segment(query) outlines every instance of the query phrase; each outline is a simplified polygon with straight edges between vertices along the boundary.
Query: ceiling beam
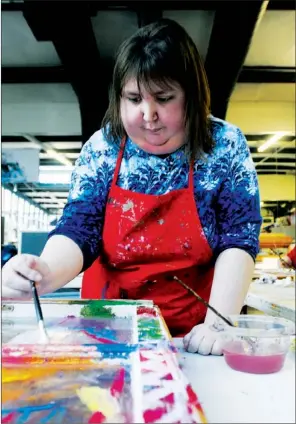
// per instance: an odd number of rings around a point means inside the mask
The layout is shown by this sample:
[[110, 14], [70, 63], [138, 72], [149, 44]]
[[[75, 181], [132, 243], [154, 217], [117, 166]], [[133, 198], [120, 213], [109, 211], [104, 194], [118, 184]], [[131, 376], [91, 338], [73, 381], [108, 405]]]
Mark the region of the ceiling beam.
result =
[[[34, 84], [70, 83], [71, 78], [64, 66], [51, 66], [47, 67], [2, 67], [2, 84]], [[295, 83], [296, 79], [296, 68], [290, 67], [252, 67], [244, 66], [240, 72], [238, 78], [238, 83]], [[152, 21], [153, 23], [153, 19], [150, 14]], [[155, 20], [157, 17], [155, 14]], [[139, 18], [140, 21], [143, 18]]]
[[238, 77], [238, 82], [241, 83], [295, 83], [296, 79], [296, 67], [260, 67], [262, 66], [250, 67], [246, 66], [242, 68], [242, 69]]
[[82, 143], [86, 142], [92, 134], [100, 128], [101, 122], [108, 104], [108, 74], [101, 61], [90, 17], [91, 13], [90, 8], [91, 2], [71, 2], [71, 9], [64, 7], [64, 2], [50, 2], [44, 1], [40, 2], [30, 1], [25, 1], [23, 14], [35, 37], [39, 41], [52, 41], [62, 63], [62, 65], [77, 96], [79, 104], [81, 117]]
[[70, 77], [65, 70], [64, 66], [49, 66], [47, 67], [2, 67], [2, 84], [24, 84], [57, 83], [70, 83]]
[[[201, 1], [195, 0], [184, 1], [176, 0], [167, 0], [163, 1], [152, 0], [148, 1], [141, 1], [142, 5], [150, 4], [151, 9], [155, 3], [164, 10], [215, 10], [221, 1], [221, 0], [216, 1], [212, 0]], [[132, 10], [134, 6], [135, 1], [115, 0], [110, 0], [100, 1], [96, 0], [88, 1], [84, 0], [83, 3], [88, 4], [88, 6], [94, 13], [101, 10]], [[276, 11], [284, 10], [291, 11], [295, 10], [295, 0], [270, 0], [267, 9]], [[2, 0], [1, 7], [2, 12], [24, 11], [24, 1], [9, 1], [11, 0], [4, 1]]]
[[229, 100], [232, 92], [244, 63], [254, 32], [258, 25], [266, 9], [267, 2], [259, 1], [222, 1], [215, 14], [205, 65], [210, 87], [212, 103], [212, 113], [221, 119], [225, 119]]
[[270, 0], [267, 9], [269, 10], [273, 10], [277, 11], [284, 10], [290, 11], [288, 10], [295, 10], [295, 2], [294, 0], [290, 1], [282, 0]]
[[[141, 5], [144, 7], [153, 8], [156, 4], [163, 9], [168, 10], [215, 10], [217, 6], [221, 0], [216, 1], [212, 0], [201, 1], [195, 0], [165, 0], [163, 1], [151, 0], [149, 1], [141, 1]], [[94, 0], [88, 1], [84, 0], [83, 3], [88, 6], [93, 13], [102, 10], [134, 10], [135, 1], [115, 0], [108, 0], [102, 1]], [[2, 12], [11, 11], [22, 11], [24, 8], [24, 1], [2, 1]]]
[[[138, 23], [138, 27], [140, 28], [144, 26], [154, 22], [162, 18], [162, 11], [160, 8], [156, 7], [152, 8], [150, 4], [150, 7], [147, 9], [140, 6], [140, 8], [136, 9]], [[158, 6], [158, 5], [159, 4], [155, 5]]]

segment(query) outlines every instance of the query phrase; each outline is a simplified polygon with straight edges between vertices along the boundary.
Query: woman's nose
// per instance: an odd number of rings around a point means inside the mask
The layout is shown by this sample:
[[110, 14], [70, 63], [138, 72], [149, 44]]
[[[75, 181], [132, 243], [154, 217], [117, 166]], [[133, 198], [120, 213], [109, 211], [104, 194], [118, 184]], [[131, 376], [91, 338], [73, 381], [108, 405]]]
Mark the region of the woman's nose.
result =
[[157, 118], [157, 111], [155, 105], [152, 103], [145, 103], [147, 104], [143, 104], [143, 107], [142, 111], [143, 115], [143, 119], [147, 122], [151, 122], [156, 120]]

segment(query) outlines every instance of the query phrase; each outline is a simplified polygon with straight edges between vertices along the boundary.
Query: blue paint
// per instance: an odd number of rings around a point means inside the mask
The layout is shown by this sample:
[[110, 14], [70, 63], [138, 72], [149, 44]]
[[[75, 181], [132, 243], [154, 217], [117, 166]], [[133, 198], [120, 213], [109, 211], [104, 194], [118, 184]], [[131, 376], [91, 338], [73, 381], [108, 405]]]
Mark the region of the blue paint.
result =
[[29, 412], [34, 412], [39, 411], [48, 410], [53, 408], [54, 404], [50, 403], [52, 404], [41, 405], [27, 406], [16, 408], [2, 409], [2, 414], [17, 413], [21, 413], [23, 414]]
[[49, 414], [45, 416], [39, 421], [40, 423], [41, 424], [46, 424], [51, 422], [50, 420], [53, 418], [55, 418], [54, 422], [57, 423], [62, 423], [63, 421], [63, 419], [66, 413], [66, 409], [64, 407], [60, 406], [57, 409], [57, 407], [51, 410]]

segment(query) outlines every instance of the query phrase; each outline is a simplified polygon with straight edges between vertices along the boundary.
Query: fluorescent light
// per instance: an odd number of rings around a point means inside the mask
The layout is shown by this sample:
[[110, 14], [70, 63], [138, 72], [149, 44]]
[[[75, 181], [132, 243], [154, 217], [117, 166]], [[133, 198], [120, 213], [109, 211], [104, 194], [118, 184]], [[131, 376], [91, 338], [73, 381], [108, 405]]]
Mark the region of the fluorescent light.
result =
[[66, 158], [61, 154], [60, 154], [54, 150], [53, 149], [49, 149], [45, 148], [46, 151], [49, 156], [55, 159], [61, 163], [67, 166], [72, 166], [72, 162]]
[[259, 152], [263, 152], [267, 149], [272, 145], [274, 144], [285, 135], [288, 133], [286, 132], [279, 132], [275, 134], [258, 148], [257, 151]]
[[35, 137], [29, 134], [22, 134], [25, 138], [35, 145], [39, 146], [40, 147], [44, 150], [45, 150], [48, 155], [63, 164], [67, 166], [72, 166], [72, 162], [65, 157], [62, 153], [58, 153], [57, 151], [53, 149], [52, 145], [49, 143], [41, 142]]
[[68, 166], [50, 165], [40, 165], [39, 168], [39, 170], [43, 172], [47, 171], [60, 172], [71, 171], [71, 173], [74, 169], [74, 166]]

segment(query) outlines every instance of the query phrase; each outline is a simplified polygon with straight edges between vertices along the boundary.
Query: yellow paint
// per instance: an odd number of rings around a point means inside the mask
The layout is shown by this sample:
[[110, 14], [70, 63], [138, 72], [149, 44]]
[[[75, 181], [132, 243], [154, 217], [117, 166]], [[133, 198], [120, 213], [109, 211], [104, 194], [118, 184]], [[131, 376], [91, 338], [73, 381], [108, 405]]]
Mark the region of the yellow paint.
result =
[[204, 413], [201, 407], [201, 406], [199, 407], [195, 407], [197, 414], [199, 415], [200, 421], [203, 424], [207, 424], [208, 422]]
[[25, 381], [31, 379], [37, 379], [44, 378], [47, 376], [56, 372], [56, 369], [52, 368], [43, 368], [39, 367], [33, 368], [35, 367], [25, 369], [21, 368], [5, 368], [5, 366], [2, 370], [2, 383], [7, 383], [21, 381]]
[[157, 307], [154, 308], [157, 310], [158, 314], [158, 316], [160, 320], [161, 321], [163, 326], [166, 333], [167, 338], [171, 341], [172, 341], [172, 337], [168, 327], [161, 313], [159, 308]]
[[115, 415], [118, 410], [118, 405], [116, 401], [107, 390], [96, 387], [82, 387], [76, 391], [76, 392], [82, 403], [84, 403], [92, 413], [99, 411], [105, 415], [106, 417], [110, 417]]
[[296, 348], [296, 341], [295, 337], [294, 337], [291, 342], [290, 348], [292, 352], [295, 352]]

